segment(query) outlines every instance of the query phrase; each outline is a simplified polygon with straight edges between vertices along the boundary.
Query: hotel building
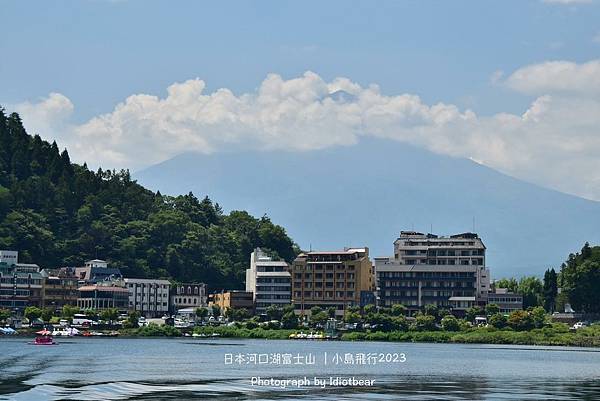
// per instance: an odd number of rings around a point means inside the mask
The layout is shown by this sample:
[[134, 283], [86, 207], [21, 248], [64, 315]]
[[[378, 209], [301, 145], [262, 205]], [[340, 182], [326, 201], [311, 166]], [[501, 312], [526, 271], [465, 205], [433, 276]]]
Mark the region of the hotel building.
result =
[[378, 305], [385, 307], [400, 304], [405, 305], [412, 314], [428, 304], [450, 309], [460, 314], [470, 307], [477, 305], [485, 305], [490, 287], [490, 272], [485, 266], [485, 246], [476, 233], [464, 233], [446, 237], [409, 231], [402, 231], [399, 238], [394, 242], [394, 257], [375, 258], [375, 269], [377, 280]]
[[21, 311], [28, 306], [41, 306], [42, 294], [42, 277], [40, 273], [40, 267], [35, 264], [30, 264], [18, 263], [18, 252], [2, 250], [0, 253], [0, 308], [7, 308]]
[[292, 301], [296, 313], [300, 315], [308, 315], [312, 307], [318, 306], [324, 309], [333, 307], [337, 316], [342, 316], [348, 306], [361, 306], [361, 300], [370, 299], [365, 294], [372, 293], [374, 289], [373, 269], [369, 256], [369, 249], [365, 248], [347, 248], [340, 251], [310, 252], [302, 253], [294, 260], [292, 270]]
[[65, 305], [69, 305], [73, 306], [77, 305], [78, 293], [78, 277], [75, 273], [75, 267], [64, 267], [57, 269], [44, 269], [40, 272], [43, 278], [42, 295], [42, 303], [44, 307], [52, 307], [56, 309], [61, 308]]
[[93, 284], [85, 285], [79, 288], [79, 296], [77, 302], [77, 306], [81, 309], [86, 309], [101, 310], [115, 308], [121, 311], [126, 311], [129, 306], [129, 291], [126, 287], [124, 282], [120, 279], [116, 279], [110, 280], [109, 279]]
[[76, 274], [79, 280], [79, 285], [88, 284], [93, 284], [105, 280], [122, 278], [120, 270], [121, 269], [108, 267], [108, 262], [103, 260], [96, 259], [85, 262], [84, 267], [79, 267], [75, 268]]
[[169, 280], [149, 279], [125, 278], [124, 281], [129, 292], [128, 309], [134, 311], [140, 312], [142, 316], [152, 318], [157, 317], [161, 317], [169, 312], [169, 304], [170, 284]]
[[254, 293], [255, 314], [262, 314], [266, 312], [266, 308], [273, 305], [281, 307], [290, 304], [291, 298], [291, 276], [288, 263], [283, 261], [274, 260], [266, 254], [260, 248], [256, 248], [252, 253], [250, 259], [250, 268], [246, 270], [246, 291]]

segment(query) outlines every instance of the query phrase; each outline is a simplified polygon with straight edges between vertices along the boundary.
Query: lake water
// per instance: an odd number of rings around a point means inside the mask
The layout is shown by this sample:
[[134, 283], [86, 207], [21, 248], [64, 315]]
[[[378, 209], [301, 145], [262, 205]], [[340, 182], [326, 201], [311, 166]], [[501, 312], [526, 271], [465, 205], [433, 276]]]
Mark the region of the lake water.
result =
[[[0, 400], [161, 400], [165, 399], [258, 400], [427, 400], [431, 399], [454, 400], [600, 400], [600, 350], [583, 348], [357, 342], [278, 341], [180, 338], [176, 339], [79, 338], [59, 339], [58, 346], [35, 346], [27, 344], [27, 338], [0, 338]], [[252, 377], [274, 381], [279, 387], [286, 379], [307, 379], [311, 382], [300, 388], [289, 382], [287, 388], [251, 384]], [[340, 377], [373, 381], [372, 385], [330, 385], [329, 380]], [[325, 387], [314, 386], [314, 377], [327, 381]]]

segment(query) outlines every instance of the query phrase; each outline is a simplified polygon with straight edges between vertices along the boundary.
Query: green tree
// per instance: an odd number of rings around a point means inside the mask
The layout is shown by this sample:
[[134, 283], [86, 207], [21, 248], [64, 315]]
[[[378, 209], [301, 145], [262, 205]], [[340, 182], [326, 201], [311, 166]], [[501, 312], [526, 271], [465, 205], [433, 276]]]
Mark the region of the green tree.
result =
[[530, 313], [533, 325], [536, 328], [541, 328], [545, 325], [546, 319], [546, 312], [544, 308], [542, 307], [534, 307], [531, 311]]
[[195, 309], [195, 314], [202, 322], [208, 315], [208, 309], [203, 307], [200, 307]]
[[344, 322], [347, 323], [351, 324], [358, 323], [361, 321], [361, 317], [360, 313], [351, 310], [347, 310], [344, 315]]
[[496, 328], [500, 329], [506, 326], [507, 322], [506, 318], [503, 314], [499, 313], [495, 313], [489, 317], [488, 323], [492, 326]]
[[458, 331], [460, 328], [458, 319], [452, 315], [445, 315], [441, 320], [441, 324], [442, 328], [446, 331]]
[[270, 306], [266, 308], [266, 313], [269, 320], [274, 320], [281, 321], [284, 312], [282, 308], [275, 305]]
[[212, 315], [214, 318], [218, 318], [221, 314], [221, 308], [217, 305], [212, 305], [211, 308]]
[[45, 322], [49, 322], [52, 318], [54, 316], [54, 312], [55, 312], [54, 308], [48, 307], [41, 309], [41, 313], [40, 315], [41, 319]]
[[294, 312], [293, 311], [289, 311], [283, 314], [281, 321], [282, 325], [283, 329], [294, 329], [298, 327], [298, 318]]
[[11, 314], [10, 310], [6, 309], [0, 309], [0, 322], [4, 322], [11, 317]]
[[494, 284], [496, 288], [505, 288], [509, 290], [511, 292], [516, 293], [518, 292], [519, 282], [514, 278], [503, 278], [498, 280], [497, 279]]
[[560, 278], [562, 290], [566, 295], [571, 306], [577, 311], [589, 313], [600, 313], [600, 246], [591, 247], [586, 243], [579, 254], [570, 255], [568, 259], [561, 267]]
[[110, 324], [118, 318], [119, 314], [118, 310], [115, 308], [110, 308], [102, 311], [100, 314], [101, 319], [108, 322]]
[[404, 315], [401, 315], [397, 316], [393, 316], [391, 319], [392, 326], [393, 330], [402, 331], [406, 331], [409, 329], [409, 325], [407, 320], [405, 316]]
[[423, 313], [426, 315], [432, 316], [437, 320], [439, 311], [437, 306], [432, 304], [426, 304], [423, 309]]
[[478, 306], [474, 306], [467, 309], [466, 312], [465, 318], [470, 322], [474, 322], [476, 316], [479, 316], [484, 314], [484, 312], [482, 308]]
[[247, 319], [251, 316], [248, 310], [244, 308], [229, 308], [225, 310], [225, 315], [229, 320], [234, 321], [242, 321]]
[[30, 322], [40, 318], [42, 314], [42, 310], [40, 308], [33, 306], [29, 306], [25, 308], [24, 315]]
[[394, 304], [393, 306], [392, 304], [391, 311], [392, 315], [397, 316], [405, 316], [407, 311], [407, 309], [404, 305], [400, 304]]
[[525, 309], [530, 307], [534, 307], [542, 304], [542, 299], [543, 285], [539, 278], [531, 276], [532, 277], [524, 277], [520, 280], [519, 284], [518, 291], [523, 297], [523, 306]]
[[377, 309], [375, 305], [371, 304], [368, 304], [363, 307], [363, 312], [367, 315], [369, 314], [373, 314], [377, 312]]
[[79, 313], [80, 309], [77, 307], [69, 305], [64, 305], [62, 309], [62, 311], [61, 316], [66, 319], [72, 319], [75, 314]]
[[543, 303], [544, 307], [548, 312], [552, 312], [555, 310], [556, 302], [556, 298], [558, 294], [558, 276], [554, 269], [547, 269], [544, 275], [543, 284]]
[[243, 211], [235, 211], [225, 214], [220, 206], [207, 197], [199, 199], [191, 193], [174, 197], [151, 191], [136, 183], [127, 170], [89, 170], [87, 165], [72, 164], [67, 151], [59, 149], [56, 143], [49, 143], [36, 136], [28, 136], [17, 113], [7, 115], [0, 107], [0, 234], [0, 249], [20, 249], [20, 261], [34, 263], [40, 260], [50, 266], [81, 265], [85, 260], [100, 257], [108, 260], [126, 276], [133, 275], [148, 278], [169, 278], [179, 282], [190, 281], [204, 281], [211, 284], [211, 289], [222, 288], [241, 289], [243, 285], [248, 255], [256, 247], [260, 247], [290, 263], [299, 251], [283, 227], [275, 224], [266, 215], [258, 218]]
[[140, 312], [136, 311], [130, 311], [127, 318], [123, 324], [124, 328], [138, 328], [139, 326], [139, 320], [141, 316]]
[[488, 317], [496, 314], [499, 313], [499, 309], [498, 305], [491, 303], [492, 304], [487, 304], [485, 308], [485, 312]]
[[508, 325], [515, 330], [522, 331], [526, 330], [530, 330], [533, 326], [533, 319], [530, 313], [522, 310], [514, 311], [509, 315], [507, 322]]
[[324, 310], [321, 307], [317, 306], [313, 306], [310, 310], [310, 316], [318, 314]]
[[311, 324], [315, 326], [318, 325], [323, 325], [329, 318], [329, 316], [327, 312], [318, 307], [312, 307], [311, 310], [310, 320]]
[[428, 315], [419, 313], [415, 318], [415, 328], [419, 331], [429, 331], [436, 330], [435, 321], [435, 317], [431, 315]]

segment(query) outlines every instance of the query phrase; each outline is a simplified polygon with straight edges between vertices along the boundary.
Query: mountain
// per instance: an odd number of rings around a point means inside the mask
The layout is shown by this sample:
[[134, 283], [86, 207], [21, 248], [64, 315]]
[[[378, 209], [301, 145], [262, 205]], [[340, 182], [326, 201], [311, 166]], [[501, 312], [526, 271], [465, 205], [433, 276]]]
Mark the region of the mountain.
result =
[[283, 228], [274, 224], [266, 217], [256, 218], [243, 211], [235, 211], [225, 214], [219, 205], [208, 198], [198, 199], [188, 190], [186, 194], [173, 197], [150, 191], [132, 180], [128, 171], [90, 171], [87, 167], [71, 163], [67, 150], [59, 151], [57, 145], [27, 134], [18, 115], [14, 113], [8, 116], [0, 109], [0, 249], [19, 250], [19, 261], [39, 264], [43, 267], [80, 266], [85, 260], [99, 257], [107, 260], [114, 267], [118, 267], [128, 277], [170, 278], [179, 281], [202, 281], [208, 284], [210, 289], [242, 288], [250, 254], [255, 247], [262, 247], [267, 251], [290, 261], [296, 256], [297, 250]]
[[533, 275], [541, 275], [546, 268], [559, 266], [568, 254], [580, 249], [584, 242], [600, 243], [600, 203], [580, 198], [537, 186], [508, 176], [469, 160], [438, 155], [409, 145], [389, 140], [365, 139], [355, 145], [305, 152], [256, 151], [221, 153], [209, 155], [186, 153], [134, 174], [139, 181], [152, 189], [171, 194], [185, 193], [190, 190], [217, 199], [225, 210], [242, 208], [256, 215], [266, 214], [287, 228], [289, 233], [302, 248], [326, 249], [368, 245], [372, 256], [393, 255], [393, 243], [401, 230], [412, 229], [445, 235], [474, 230], [479, 233], [487, 247], [487, 262], [493, 277]]

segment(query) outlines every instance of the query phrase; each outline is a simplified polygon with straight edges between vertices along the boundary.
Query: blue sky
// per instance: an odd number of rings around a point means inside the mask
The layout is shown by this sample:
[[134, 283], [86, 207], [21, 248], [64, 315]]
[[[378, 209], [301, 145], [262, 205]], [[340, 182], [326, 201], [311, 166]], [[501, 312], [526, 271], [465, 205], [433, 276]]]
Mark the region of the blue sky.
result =
[[[557, 128], [552, 137], [564, 137], [569, 146], [556, 145], [545, 152], [551, 157], [565, 159], [561, 170], [578, 168], [583, 176], [595, 167], [595, 156], [573, 167], [573, 158], [596, 141], [595, 120], [589, 121], [600, 101], [600, 91], [582, 89], [580, 67], [600, 58], [600, 6], [597, 1], [576, 0], [483, 2], [479, 1], [306, 1], [217, 2], [115, 1], [90, 0], [49, 2], [2, 1], [0, 23], [0, 105], [20, 111], [30, 128], [71, 148], [76, 160], [93, 158], [80, 149], [94, 148], [94, 153], [113, 154], [118, 156], [91, 162], [116, 166], [132, 164], [133, 168], [146, 167], [126, 155], [150, 139], [145, 133], [138, 142], [125, 144], [111, 139], [110, 149], [97, 144], [115, 133], [90, 122], [100, 115], [110, 115], [110, 126], [140, 131], [142, 123], [126, 125], [113, 114], [116, 106], [131, 95], [148, 94], [166, 98], [168, 86], [198, 77], [204, 83], [203, 94], [227, 87], [235, 96], [257, 93], [269, 73], [279, 74], [285, 82], [312, 71], [328, 84], [343, 76], [364, 88], [376, 83], [382, 96], [416, 95], [429, 108], [439, 102], [454, 106], [462, 113], [471, 110], [478, 116], [477, 127], [459, 127], [456, 132], [507, 130], [483, 119], [508, 113], [519, 117], [531, 109], [552, 110], [545, 127], [537, 127], [520, 152], [530, 152], [548, 127], [572, 115], [565, 107], [575, 98], [588, 113], [577, 117], [579, 122]], [[583, 182], [572, 182], [558, 172], [544, 172], [543, 155], [535, 156], [535, 163], [508, 154], [506, 149], [516, 148], [514, 131], [499, 139], [493, 154], [445, 149], [421, 138], [422, 134], [393, 136], [389, 129], [370, 125], [373, 132], [458, 157], [468, 157], [514, 176], [585, 197], [600, 199], [600, 175]], [[553, 75], [532, 89], [512, 75], [520, 69], [553, 61], [571, 63], [571, 73], [560, 80], [580, 79], [571, 89], [552, 87]], [[42, 108], [50, 93], [60, 94], [61, 105], [69, 109], [59, 124]], [[209, 153], [223, 148], [211, 135], [180, 142], [185, 150], [193, 142]], [[297, 148], [301, 150], [356, 142], [356, 131], [351, 136]], [[155, 163], [175, 155], [179, 147], [151, 156], [147, 159]], [[596, 64], [586, 69], [591, 88], [599, 78]], [[244, 144], [257, 127], [228, 128], [240, 131]], [[201, 132], [206, 125], [187, 122], [184, 128]], [[470, 144], [490, 141], [489, 137], [469, 138]], [[279, 146], [294, 147], [296, 142], [274, 140]], [[157, 138], [178, 132], [160, 132], [150, 136]], [[326, 124], [337, 131], [337, 121]], [[570, 137], [583, 126], [580, 137]], [[548, 107], [546, 96], [551, 96], [553, 103]], [[447, 135], [463, 135], [447, 129]], [[457, 120], [470, 119], [461, 114]]]
[[521, 66], [551, 59], [567, 59], [580, 62], [600, 56], [600, 44], [592, 40], [600, 31], [600, 6], [584, 4], [569, 6], [520, 0], [496, 2], [392, 1], [371, 2], [327, 1], [202, 2], [120, 1], [4, 2], [0, 44], [4, 60], [1, 64], [0, 84], [3, 103], [15, 103], [44, 96], [53, 91], [65, 94], [76, 104], [76, 116], [84, 120], [97, 113], [110, 111], [115, 104], [131, 94], [140, 92], [162, 94], [170, 83], [196, 77], [204, 79], [210, 88], [228, 87], [237, 92], [252, 91], [268, 73], [275, 72], [287, 77], [296, 76], [309, 69], [328, 79], [344, 75], [362, 84], [378, 83], [385, 94], [416, 93], [428, 102], [445, 101], [467, 106], [487, 115], [501, 109], [518, 112], [526, 106], [526, 100], [493, 87], [489, 77], [497, 70], [511, 71]]

